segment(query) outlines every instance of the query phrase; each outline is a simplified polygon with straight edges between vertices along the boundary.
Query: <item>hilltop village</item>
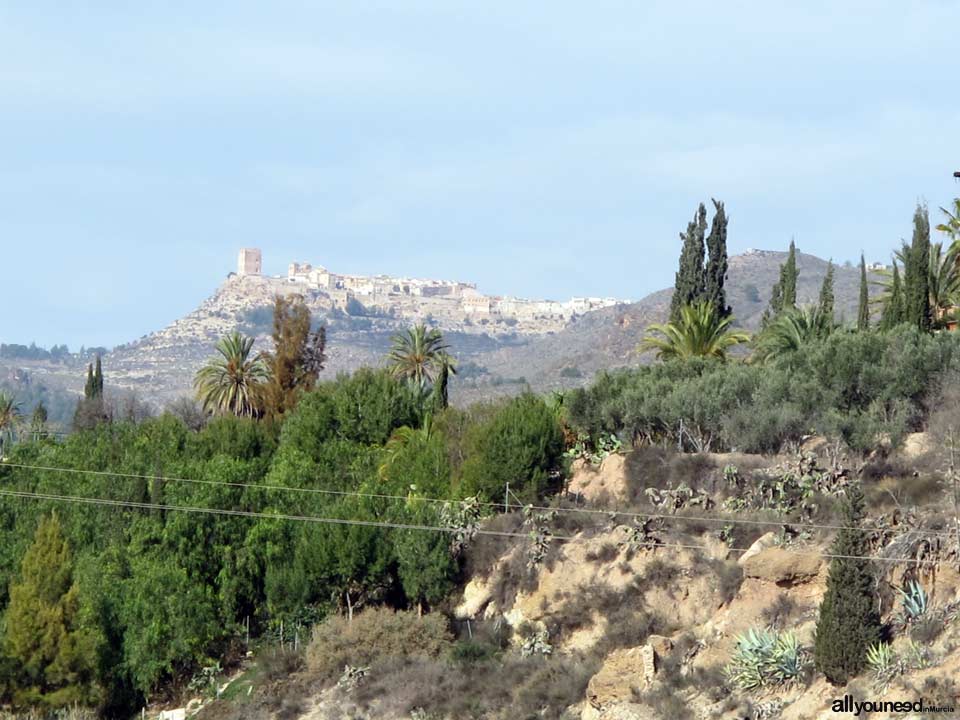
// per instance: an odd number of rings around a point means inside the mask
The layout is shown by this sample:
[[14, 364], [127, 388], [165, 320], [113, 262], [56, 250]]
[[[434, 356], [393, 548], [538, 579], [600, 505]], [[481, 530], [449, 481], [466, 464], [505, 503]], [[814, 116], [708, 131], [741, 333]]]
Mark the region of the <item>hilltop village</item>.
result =
[[262, 272], [262, 254], [259, 248], [246, 248], [239, 251], [236, 279], [256, 277], [279, 283], [294, 285], [306, 294], [318, 293], [329, 298], [332, 307], [354, 314], [370, 311], [400, 318], [430, 318], [446, 327], [464, 327], [502, 324], [513, 328], [516, 332], [539, 333], [560, 330], [571, 320], [583, 313], [631, 301], [607, 297], [575, 297], [563, 302], [551, 300], [535, 300], [510, 296], [493, 296], [482, 294], [474, 283], [446, 280], [409, 278], [384, 275], [373, 276], [338, 274], [322, 266], [303, 262], [290, 262], [286, 276], [265, 276]]

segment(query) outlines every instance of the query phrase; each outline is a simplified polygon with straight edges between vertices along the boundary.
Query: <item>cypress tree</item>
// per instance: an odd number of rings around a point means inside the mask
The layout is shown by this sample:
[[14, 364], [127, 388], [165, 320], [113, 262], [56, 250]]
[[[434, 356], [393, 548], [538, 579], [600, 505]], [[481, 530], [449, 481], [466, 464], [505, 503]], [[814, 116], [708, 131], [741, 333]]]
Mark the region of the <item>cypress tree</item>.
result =
[[671, 302], [671, 321], [675, 322], [679, 320], [681, 308], [702, 298], [705, 290], [704, 263], [704, 237], [706, 230], [706, 210], [701, 202], [693, 220], [688, 225], [687, 232], [680, 235], [683, 245], [679, 261], [679, 266], [675, 281], [674, 293]]
[[99, 398], [103, 396], [103, 386], [104, 388], [101, 359], [99, 353], [96, 358], [95, 367], [93, 378], [94, 386], [94, 397]]
[[860, 273], [860, 282], [857, 329], [860, 331], [865, 331], [869, 329], [870, 321], [869, 304], [869, 299], [866, 268], [864, 255], [861, 252]]
[[844, 684], [864, 668], [868, 648], [880, 639], [880, 621], [873, 595], [873, 575], [869, 560], [861, 559], [868, 555], [870, 550], [867, 535], [859, 526], [864, 516], [864, 495], [859, 485], [853, 485], [848, 489], [844, 509], [847, 528], [840, 530], [831, 548], [834, 557], [829, 570], [826, 592], [821, 604], [815, 633], [814, 658], [816, 667], [833, 684]]
[[84, 398], [88, 400], [94, 398], [95, 386], [92, 364], [88, 364], [88, 369], [86, 381], [84, 389]]
[[708, 254], [708, 258], [705, 274], [705, 299], [715, 306], [718, 317], [725, 318], [731, 314], [731, 308], [727, 305], [724, 287], [728, 268], [728, 259], [726, 238], [728, 219], [726, 215], [723, 203], [712, 199], [715, 209], [710, 232], [706, 242]]
[[440, 365], [431, 393], [431, 401], [433, 412], [438, 413], [447, 408], [449, 404], [448, 393], [449, 377], [451, 372], [455, 372], [449, 360], [444, 359]]
[[821, 286], [818, 304], [818, 314], [826, 325], [832, 327], [834, 320], [834, 305], [835, 301], [834, 292], [834, 266], [831, 259], [828, 265], [827, 271]]
[[772, 288], [769, 305], [762, 318], [761, 322], [764, 327], [783, 312], [796, 307], [797, 270], [796, 266], [795, 245], [793, 239], [791, 241], [787, 259], [779, 268], [779, 278]]
[[932, 318], [929, 299], [929, 255], [930, 251], [929, 234], [929, 221], [926, 208], [918, 204], [914, 216], [914, 228], [911, 246], [904, 245], [903, 253], [905, 265], [904, 270], [904, 310], [905, 320], [923, 330], [931, 330]]
[[883, 330], [889, 330], [904, 321], [904, 302], [903, 291], [899, 269], [896, 261], [894, 261], [891, 285], [889, 293], [884, 304], [879, 327]]
[[781, 310], [787, 310], [796, 308], [797, 292], [797, 285], [798, 273], [796, 265], [796, 256], [795, 243], [791, 239], [787, 260], [781, 272], [782, 303]]

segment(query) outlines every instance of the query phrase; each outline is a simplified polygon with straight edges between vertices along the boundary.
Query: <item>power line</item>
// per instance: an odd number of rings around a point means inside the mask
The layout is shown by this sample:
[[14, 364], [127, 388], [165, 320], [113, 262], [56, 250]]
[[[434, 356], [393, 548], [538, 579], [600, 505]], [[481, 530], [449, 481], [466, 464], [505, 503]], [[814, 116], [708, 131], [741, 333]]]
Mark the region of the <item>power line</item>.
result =
[[[440, 504], [454, 504], [460, 501], [446, 499], [312, 488], [176, 477], [49, 466], [32, 465], [0, 461], [0, 466], [32, 470], [77, 474], [193, 484], [309, 494], [405, 501], [413, 499], [424, 502]], [[573, 513], [631, 518], [672, 520], [772, 527], [781, 527], [786, 525], [828, 530], [857, 530], [865, 532], [882, 532], [881, 528], [867, 528], [844, 525], [737, 518], [682, 515], [587, 508], [560, 508], [538, 505], [524, 505], [528, 509], [543, 512]], [[953, 537], [955, 532], [915, 529], [911, 532], [933, 537]], [[477, 501], [477, 505], [484, 507], [503, 508], [503, 503]]]
[[[408, 530], [437, 531], [451, 534], [460, 532], [460, 528], [450, 528], [428, 525], [409, 524], [380, 521], [298, 515], [231, 509], [209, 508], [98, 498], [9, 490], [0, 490], [0, 496], [48, 500], [136, 509], [146, 509], [256, 518], [375, 527]], [[518, 538], [528, 538], [529, 534], [477, 529], [476, 534]], [[573, 537], [562, 536], [556, 539], [568, 540]]]
[[[215, 508], [206, 508], [95, 498], [9, 490], [0, 490], [0, 496], [45, 500], [136, 509], [149, 509], [219, 515], [283, 520], [409, 530], [442, 532], [450, 534], [461, 532], [461, 528], [449, 528], [434, 526], [351, 519], [295, 515]], [[857, 559], [880, 562], [918, 564], [938, 564], [936, 560], [890, 558], [874, 556], [838, 554], [780, 548], [785, 552], [796, 555], [821, 557], [827, 559]], [[631, 543], [636, 548], [685, 549], [710, 552], [711, 548], [705, 545], [695, 544], [665, 543], [651, 541]], [[530, 538], [529, 534], [477, 529], [473, 532], [483, 535], [518, 538]], [[574, 540], [576, 536], [558, 536], [550, 534], [548, 539], [566, 542]], [[749, 548], [727, 547], [730, 552], [747, 552]]]

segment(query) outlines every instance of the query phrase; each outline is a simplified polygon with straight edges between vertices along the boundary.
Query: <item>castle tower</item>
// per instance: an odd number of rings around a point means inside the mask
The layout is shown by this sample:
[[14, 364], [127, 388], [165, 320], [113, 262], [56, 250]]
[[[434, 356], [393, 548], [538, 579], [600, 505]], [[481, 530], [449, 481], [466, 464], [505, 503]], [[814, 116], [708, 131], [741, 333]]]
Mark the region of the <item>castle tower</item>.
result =
[[260, 275], [262, 270], [262, 257], [260, 248], [244, 248], [239, 251], [237, 273], [240, 276], [255, 275]]

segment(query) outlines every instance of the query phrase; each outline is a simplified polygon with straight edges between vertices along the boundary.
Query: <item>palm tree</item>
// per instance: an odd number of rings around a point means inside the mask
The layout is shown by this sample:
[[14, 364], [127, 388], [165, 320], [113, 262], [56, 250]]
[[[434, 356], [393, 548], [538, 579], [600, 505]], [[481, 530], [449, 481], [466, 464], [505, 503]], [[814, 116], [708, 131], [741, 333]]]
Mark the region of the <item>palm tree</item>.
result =
[[243, 417], [254, 417], [260, 415], [263, 385], [269, 378], [268, 368], [260, 355], [250, 357], [255, 338], [242, 336], [238, 331], [220, 339], [216, 349], [219, 355], [212, 358], [195, 376], [194, 385], [204, 408], [207, 412], [230, 414]]
[[0, 458], [3, 458], [3, 452], [4, 440], [10, 436], [20, 416], [19, 405], [15, 400], [13, 396], [1, 391], [0, 392]]
[[730, 329], [733, 320], [733, 316], [723, 317], [719, 316], [712, 303], [701, 301], [681, 307], [679, 319], [675, 322], [652, 325], [647, 329], [662, 336], [647, 335], [638, 348], [642, 352], [646, 350], [656, 350], [659, 359], [687, 359], [695, 357], [710, 357], [725, 359], [729, 348], [749, 340], [748, 334]]
[[806, 308], [788, 310], [770, 322], [756, 339], [756, 351], [754, 358], [761, 362], [780, 359], [800, 349], [812, 341], [824, 338], [834, 331], [835, 325], [832, 319], [827, 317], [816, 307], [804, 307]]
[[387, 357], [388, 366], [394, 375], [408, 380], [423, 392], [428, 384], [442, 371], [453, 372], [453, 361], [447, 352], [449, 346], [444, 343], [441, 332], [436, 329], [427, 329], [425, 325], [419, 324], [392, 338], [392, 347]]
[[955, 253], [960, 250], [960, 198], [955, 198], [952, 211], [942, 207], [940, 209], [945, 217], [945, 221], [935, 227], [938, 231], [946, 233], [951, 238], [951, 245], [948, 251]]

